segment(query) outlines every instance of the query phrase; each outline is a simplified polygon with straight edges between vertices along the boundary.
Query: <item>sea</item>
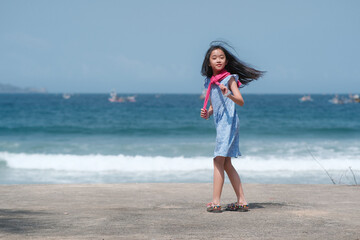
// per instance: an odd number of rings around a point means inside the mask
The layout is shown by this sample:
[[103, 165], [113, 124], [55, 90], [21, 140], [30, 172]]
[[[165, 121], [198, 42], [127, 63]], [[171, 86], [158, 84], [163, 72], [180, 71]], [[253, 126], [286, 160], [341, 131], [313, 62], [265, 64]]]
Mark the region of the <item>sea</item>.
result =
[[[200, 109], [203, 103], [198, 94], [135, 94], [136, 102], [109, 102], [109, 94], [73, 94], [66, 100], [62, 94], [0, 94], [0, 184], [53, 184], [76, 183], [140, 183], [147, 182], [211, 183], [213, 179], [213, 155], [216, 134], [213, 119], [207, 120], [200, 118]], [[313, 101], [299, 102], [302, 95], [290, 94], [243, 94], [245, 105], [236, 109], [240, 120], [240, 150], [243, 156], [231, 159], [243, 182], [248, 183], [303, 184], [342, 184], [351, 185], [360, 183], [360, 103], [334, 104], [330, 102], [334, 95], [311, 95]], [[126, 98], [131, 94], [118, 94]]]

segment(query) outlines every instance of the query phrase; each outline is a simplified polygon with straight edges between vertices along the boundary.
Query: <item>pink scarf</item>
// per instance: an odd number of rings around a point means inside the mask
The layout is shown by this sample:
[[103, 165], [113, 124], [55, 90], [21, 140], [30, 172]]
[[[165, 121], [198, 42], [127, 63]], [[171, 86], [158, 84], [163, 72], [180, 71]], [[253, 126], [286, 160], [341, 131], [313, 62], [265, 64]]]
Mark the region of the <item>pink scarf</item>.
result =
[[[216, 76], [212, 76], [210, 79], [210, 82], [206, 93], [206, 97], [205, 97], [203, 109], [206, 109], [209, 97], [211, 90], [211, 85], [213, 84], [220, 85], [220, 83], [219, 82], [228, 76], [231, 75], [228, 71], [225, 70], [225, 68], [219, 72]], [[237, 85], [238, 83], [238, 88], [241, 84], [239, 80], [238, 79]]]

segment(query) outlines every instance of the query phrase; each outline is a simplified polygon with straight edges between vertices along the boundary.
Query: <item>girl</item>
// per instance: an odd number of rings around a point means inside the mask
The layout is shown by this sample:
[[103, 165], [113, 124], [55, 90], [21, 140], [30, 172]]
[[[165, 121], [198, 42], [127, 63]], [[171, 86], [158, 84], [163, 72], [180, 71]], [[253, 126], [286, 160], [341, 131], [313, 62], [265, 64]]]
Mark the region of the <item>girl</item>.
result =
[[[243, 63], [226, 49], [223, 42], [212, 42], [205, 56], [201, 71], [202, 75], [206, 77], [205, 82], [205, 86], [208, 90], [205, 99], [204, 106], [201, 110], [201, 117], [207, 119], [213, 114], [217, 132], [216, 139], [216, 143], [213, 162], [214, 166], [213, 193], [213, 201], [207, 204], [207, 212], [221, 212], [220, 198], [224, 182], [224, 170], [226, 171], [237, 197], [237, 202], [232, 203], [227, 205], [226, 210], [235, 211], [248, 211], [248, 205], [245, 199], [243, 190], [239, 175], [231, 163], [231, 157], [237, 157], [241, 155], [239, 148], [239, 120], [236, 111], [235, 104], [242, 106], [245, 104], [239, 88], [262, 76], [263, 72], [250, 67]], [[206, 110], [209, 95], [211, 100], [209, 110]]]

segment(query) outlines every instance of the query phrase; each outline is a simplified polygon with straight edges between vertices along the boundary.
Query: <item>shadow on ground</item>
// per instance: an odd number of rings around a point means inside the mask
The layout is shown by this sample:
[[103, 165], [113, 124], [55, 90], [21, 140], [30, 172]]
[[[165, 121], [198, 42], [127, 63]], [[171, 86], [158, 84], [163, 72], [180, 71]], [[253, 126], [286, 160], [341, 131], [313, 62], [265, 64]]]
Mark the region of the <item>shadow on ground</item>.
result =
[[253, 209], [268, 208], [280, 208], [288, 205], [284, 203], [282, 203], [266, 202], [264, 203], [250, 203], [249, 205], [249, 209]]
[[43, 229], [51, 227], [49, 223], [43, 217], [51, 213], [44, 212], [25, 210], [20, 210], [0, 209], [0, 231], [9, 233], [18, 234], [33, 232], [35, 232], [39, 229]]

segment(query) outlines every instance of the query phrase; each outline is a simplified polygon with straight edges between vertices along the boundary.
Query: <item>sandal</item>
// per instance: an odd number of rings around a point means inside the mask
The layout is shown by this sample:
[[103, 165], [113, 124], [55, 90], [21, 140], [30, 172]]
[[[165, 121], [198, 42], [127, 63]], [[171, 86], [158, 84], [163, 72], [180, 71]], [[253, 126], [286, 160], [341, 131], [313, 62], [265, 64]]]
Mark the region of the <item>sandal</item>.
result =
[[236, 211], [245, 212], [249, 211], [249, 206], [247, 205], [240, 205], [236, 202], [234, 203], [232, 203], [228, 204], [225, 210], [228, 211]]
[[239, 207], [238, 211], [242, 212], [246, 212], [249, 211], [249, 206], [247, 205], [239, 205]]
[[239, 205], [235, 202], [236, 203], [232, 203], [228, 204], [225, 210], [228, 211], [237, 211], [239, 209]]
[[211, 202], [207, 204], [207, 212], [217, 213], [221, 213], [222, 212], [221, 207], [221, 205], [215, 205]]

